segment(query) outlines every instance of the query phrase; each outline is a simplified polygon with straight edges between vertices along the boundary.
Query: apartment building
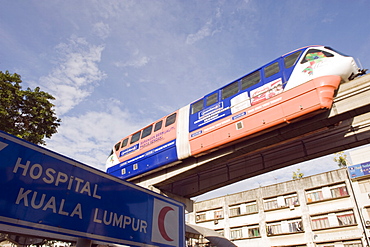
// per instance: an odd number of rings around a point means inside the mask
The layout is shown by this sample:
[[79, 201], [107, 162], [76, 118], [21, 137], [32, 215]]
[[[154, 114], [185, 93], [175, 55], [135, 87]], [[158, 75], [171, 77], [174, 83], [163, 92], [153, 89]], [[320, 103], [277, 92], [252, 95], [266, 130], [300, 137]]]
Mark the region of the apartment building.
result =
[[194, 210], [188, 217], [189, 223], [213, 229], [232, 241], [237, 246], [259, 247], [270, 246], [278, 246], [353, 247], [368, 246], [368, 238], [370, 226], [370, 179], [366, 176], [350, 181], [346, 167], [337, 170], [263, 187], [200, 202], [194, 204]]

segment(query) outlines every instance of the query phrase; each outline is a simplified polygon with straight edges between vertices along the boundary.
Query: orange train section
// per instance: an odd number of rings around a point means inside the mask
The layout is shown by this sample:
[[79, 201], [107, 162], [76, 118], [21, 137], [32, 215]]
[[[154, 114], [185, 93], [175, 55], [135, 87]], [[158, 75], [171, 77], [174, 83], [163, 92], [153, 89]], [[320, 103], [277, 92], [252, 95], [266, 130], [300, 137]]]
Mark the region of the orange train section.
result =
[[234, 114], [226, 119], [222, 119], [201, 129], [202, 134], [192, 137], [189, 133], [191, 155], [199, 155], [208, 150], [215, 149], [245, 137], [267, 129], [282, 123], [290, 121], [312, 113], [320, 113], [322, 109], [327, 109], [331, 108], [335, 92], [338, 88], [341, 81], [341, 76], [331, 75], [317, 78], [273, 97], [258, 104], [245, 109]]

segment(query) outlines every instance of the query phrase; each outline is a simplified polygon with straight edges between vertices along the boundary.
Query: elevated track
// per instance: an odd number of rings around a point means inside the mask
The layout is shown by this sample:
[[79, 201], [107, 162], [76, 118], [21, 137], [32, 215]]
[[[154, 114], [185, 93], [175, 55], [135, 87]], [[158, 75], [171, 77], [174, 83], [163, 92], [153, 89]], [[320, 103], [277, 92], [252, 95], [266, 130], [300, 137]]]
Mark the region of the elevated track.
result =
[[294, 123], [286, 124], [262, 134], [254, 136], [235, 144], [200, 157], [187, 159], [181, 163], [166, 168], [157, 172], [130, 179], [129, 181], [148, 188], [157, 189], [174, 197], [190, 198], [239, 181], [277, 169], [351, 148], [370, 143], [370, 74], [341, 85], [335, 97], [333, 107], [329, 110], [310, 118]]

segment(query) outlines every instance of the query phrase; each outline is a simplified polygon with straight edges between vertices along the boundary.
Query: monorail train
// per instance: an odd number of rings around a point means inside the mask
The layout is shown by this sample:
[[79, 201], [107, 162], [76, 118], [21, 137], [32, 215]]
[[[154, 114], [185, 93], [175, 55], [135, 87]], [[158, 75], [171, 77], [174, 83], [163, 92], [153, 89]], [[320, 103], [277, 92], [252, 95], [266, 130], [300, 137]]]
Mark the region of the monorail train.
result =
[[124, 138], [114, 145], [111, 153], [106, 162], [107, 173], [126, 179], [169, 165], [178, 163], [191, 156], [199, 156], [236, 142], [242, 139], [285, 122], [296, 121], [331, 108], [335, 92], [338, 88], [339, 84], [353, 79], [367, 71], [359, 68], [353, 58], [336, 51], [326, 46], [307, 46], [288, 53], [278, 58], [234, 81], [214, 91]]

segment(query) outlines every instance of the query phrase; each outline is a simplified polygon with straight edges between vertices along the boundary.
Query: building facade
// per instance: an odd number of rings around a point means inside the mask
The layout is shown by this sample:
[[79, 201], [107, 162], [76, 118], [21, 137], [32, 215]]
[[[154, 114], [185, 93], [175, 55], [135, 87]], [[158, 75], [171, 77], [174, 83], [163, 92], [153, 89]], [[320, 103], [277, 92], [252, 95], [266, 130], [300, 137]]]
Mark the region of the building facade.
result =
[[370, 178], [365, 177], [359, 180], [350, 181], [346, 167], [328, 172], [246, 191], [200, 202], [194, 204], [194, 210], [188, 217], [189, 223], [212, 229], [229, 239], [237, 246], [259, 247], [268, 246], [353, 247], [368, 246], [368, 238], [370, 226]]

